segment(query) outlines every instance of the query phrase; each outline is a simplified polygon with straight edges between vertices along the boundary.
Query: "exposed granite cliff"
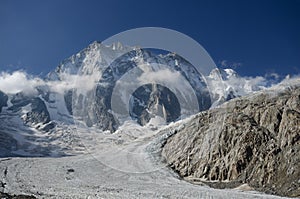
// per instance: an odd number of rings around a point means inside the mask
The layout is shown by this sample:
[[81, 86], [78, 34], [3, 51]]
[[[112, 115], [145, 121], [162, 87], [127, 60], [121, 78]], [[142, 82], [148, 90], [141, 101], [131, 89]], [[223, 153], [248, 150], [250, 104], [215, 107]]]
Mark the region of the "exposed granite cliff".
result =
[[184, 125], [184, 127], [168, 139], [162, 150], [162, 154], [165, 158], [169, 166], [179, 173], [180, 176], [192, 182], [203, 182], [213, 187], [222, 188], [232, 188], [245, 183], [256, 190], [279, 195], [292, 197], [300, 196], [300, 87], [292, 87], [279, 92], [268, 91], [264, 93], [260, 92], [253, 95], [232, 100], [218, 108], [199, 113], [196, 117]]

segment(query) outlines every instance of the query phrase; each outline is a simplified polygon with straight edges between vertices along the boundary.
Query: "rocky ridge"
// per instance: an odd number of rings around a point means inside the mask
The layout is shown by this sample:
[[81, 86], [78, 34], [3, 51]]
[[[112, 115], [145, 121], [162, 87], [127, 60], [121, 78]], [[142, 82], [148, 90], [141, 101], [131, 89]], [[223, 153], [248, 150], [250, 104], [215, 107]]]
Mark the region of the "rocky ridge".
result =
[[295, 197], [300, 196], [300, 92], [300, 86], [291, 86], [284, 89], [269, 90], [251, 95], [231, 100], [217, 108], [202, 112], [185, 124], [183, 128], [175, 132], [172, 137], [168, 139], [162, 150], [162, 154], [169, 166], [179, 173], [180, 176], [189, 181], [196, 183], [205, 183], [213, 187], [220, 188], [232, 188], [243, 184], [247, 184], [256, 190], [278, 195], [283, 196]]

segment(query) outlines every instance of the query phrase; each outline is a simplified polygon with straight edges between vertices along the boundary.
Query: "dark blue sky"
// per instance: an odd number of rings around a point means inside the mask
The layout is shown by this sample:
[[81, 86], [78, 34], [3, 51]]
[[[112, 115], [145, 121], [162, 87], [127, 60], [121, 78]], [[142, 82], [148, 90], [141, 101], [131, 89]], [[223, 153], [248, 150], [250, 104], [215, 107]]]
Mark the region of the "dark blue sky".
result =
[[82, 49], [95, 40], [101, 41], [117, 33], [133, 28], [150, 26], [170, 28], [184, 33], [198, 41], [208, 52], [217, 64], [223, 60], [227, 60], [231, 63], [243, 63], [235, 69], [241, 74], [250, 76], [261, 75], [267, 73], [276, 72], [282, 75], [300, 73], [300, 0], [234, 0], [224, 0], [216, 1], [212, 0], [202, 1], [174, 1], [112, 0], [81, 0], [0, 0], [0, 71], [10, 71], [18, 69], [22, 69], [30, 73], [44, 75], [55, 68], [59, 62]]

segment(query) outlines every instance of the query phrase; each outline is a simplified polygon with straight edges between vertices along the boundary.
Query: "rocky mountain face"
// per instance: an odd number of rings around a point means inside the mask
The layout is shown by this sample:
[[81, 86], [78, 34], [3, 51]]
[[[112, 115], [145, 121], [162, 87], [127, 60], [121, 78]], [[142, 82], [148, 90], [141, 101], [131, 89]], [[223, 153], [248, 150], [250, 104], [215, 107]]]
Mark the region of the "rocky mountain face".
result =
[[53, 100], [51, 97], [52, 93], [47, 93], [47, 90], [41, 91], [39, 90], [37, 94], [26, 94], [22, 92], [14, 94], [4, 94], [0, 96], [1, 106], [2, 110], [0, 113], [0, 157], [7, 157], [24, 156], [28, 157], [53, 156], [61, 156], [66, 154], [62, 148], [72, 150], [72, 147], [69, 142], [74, 139], [75, 135], [71, 134], [68, 126], [69, 124], [64, 115], [60, 115], [64, 109], [64, 102], [60, 108], [58, 105], [61, 100], [57, 99]]
[[300, 86], [293, 86], [280, 91], [276, 90], [270, 90], [256, 93], [252, 95], [235, 99], [228, 102], [217, 108], [199, 113], [168, 139], [162, 150], [162, 154], [165, 158], [169, 166], [179, 173], [185, 179], [195, 183], [205, 183], [213, 187], [222, 188], [231, 188], [246, 183], [256, 190], [279, 195], [293, 197], [300, 196]]
[[[118, 43], [111, 46], [106, 46], [98, 42], [94, 42], [78, 53], [65, 60], [58, 66], [54, 72], [49, 73], [47, 79], [51, 81], [56, 80], [63, 81], [68, 80], [69, 75], [80, 75], [78, 76], [90, 75], [92, 78], [81, 84], [90, 84], [96, 77], [97, 85], [84, 93], [78, 91], [78, 89], [71, 89], [65, 92], [64, 97], [69, 114], [84, 121], [87, 126], [96, 126], [100, 129], [113, 132], [119, 127], [120, 123], [111, 112], [112, 106], [111, 102], [112, 94], [119, 81], [125, 76], [134, 73], [133, 77], [124, 83], [134, 83], [138, 75], [145, 72], [150, 74], [154, 72], [169, 69], [174, 75], [179, 74], [185, 79], [192, 88], [196, 96], [198, 104], [197, 111], [201, 111], [209, 109], [212, 105], [216, 106], [223, 103], [228, 100], [261, 89], [258, 87], [254, 87], [247, 81], [241, 83], [240, 78], [234, 70], [230, 69], [214, 69], [208, 77], [204, 77], [186, 60], [180, 56], [174, 53], [170, 53], [162, 55], [155, 55], [151, 50], [125, 46]], [[148, 110], [156, 110], [157, 102], [161, 106], [165, 108], [166, 115], [168, 115], [168, 122], [175, 121], [178, 119], [178, 114], [173, 115], [178, 109], [177, 105], [171, 106], [167, 104], [166, 100], [162, 100], [158, 95], [160, 90], [152, 90], [147, 88], [151, 84], [151, 80], [136, 89], [135, 93], [129, 108], [130, 116], [139, 123], [143, 125], [149, 121], [153, 114], [148, 112]], [[187, 94], [178, 89], [176, 95], [186, 96]], [[123, 90], [119, 90], [119, 97], [122, 98]], [[127, 107], [127, 102], [121, 102], [123, 107]], [[157, 88], [163, 86], [158, 84], [153, 86]], [[168, 96], [172, 95], [170, 89]], [[167, 92], [167, 87], [163, 92]], [[185, 108], [181, 106], [181, 111]], [[131, 107], [135, 105], [139, 107]], [[137, 97], [138, 93], [139, 99]]]
[[[21, 92], [11, 97], [10, 103], [13, 105], [7, 109], [13, 112], [17, 112], [23, 109], [23, 113], [26, 112], [23, 116], [24, 123], [30, 126], [34, 126], [36, 129], [40, 129], [46, 131], [47, 131], [55, 126], [53, 122], [51, 122], [50, 115], [44, 102], [41, 98], [37, 97], [28, 96], [24, 96]], [[26, 109], [28, 110], [24, 110], [24, 107], [28, 108]]]
[[[189, 85], [193, 89], [198, 105], [192, 112], [184, 107], [179, 107], [179, 103], [177, 97], [188, 98], [185, 88], [177, 89], [178, 85], [174, 85], [175, 93], [168, 88], [152, 80], [141, 84], [134, 92], [129, 104], [125, 101], [121, 101], [121, 107], [128, 107], [130, 117], [135, 120], [141, 125], [145, 125], [154, 115], [158, 113], [166, 119], [167, 123], [180, 119], [180, 112], [190, 112], [186, 115], [194, 114], [198, 111], [208, 110], [213, 105], [215, 106], [235, 97], [242, 95], [239, 91], [245, 88], [239, 88], [235, 85], [225, 84], [227, 80], [235, 79], [240, 77], [232, 70], [228, 69], [224, 70], [220, 69], [214, 69], [208, 77], [204, 77], [185, 59], [174, 53], [170, 53], [162, 55], [153, 54], [151, 50], [125, 46], [117, 43], [110, 46], [106, 46], [98, 42], [92, 42], [88, 47], [66, 59], [52, 72], [47, 75], [44, 86], [37, 86], [35, 94], [28, 95], [22, 92], [8, 96], [1, 92], [0, 95], [0, 109], [9, 102], [8, 110], [19, 114], [26, 125], [46, 131], [53, 129], [57, 123], [62, 122], [66, 124], [72, 123], [72, 118], [75, 117], [85, 123], [87, 127], [95, 126], [101, 130], [107, 130], [113, 132], [120, 126], [120, 121], [116, 118], [112, 112], [112, 95], [115, 88], [119, 81], [125, 76], [129, 74], [133, 71], [135, 76], [126, 82], [129, 83], [142, 73], [150, 74], [159, 71], [168, 69], [175, 80], [177, 75], [181, 76]], [[118, 96], [121, 100], [124, 91], [121, 89]]]
[[180, 118], [181, 110], [178, 100], [174, 94], [169, 89], [158, 84], [148, 84], [143, 86], [138, 89], [132, 94], [132, 98], [130, 100], [131, 107], [130, 108], [130, 113], [131, 117], [137, 121], [140, 125], [144, 125], [148, 123], [150, 119], [156, 116], [162, 117], [167, 123], [178, 120]]
[[[69, 128], [73, 128], [75, 118], [84, 123], [86, 127], [95, 127], [101, 132], [107, 130], [113, 133], [121, 124], [112, 112], [111, 102], [113, 90], [122, 77], [134, 69], [138, 74], [145, 70], [142, 66], [149, 65], [150, 72], [162, 70], [160, 65], [164, 65], [173, 72], [182, 76], [188, 82], [195, 92], [199, 106], [199, 110], [207, 110], [211, 105], [210, 95], [205, 82], [203, 78], [191, 64], [181, 57], [173, 53], [162, 55], [157, 55], [146, 49], [122, 46], [121, 44], [114, 44], [110, 46], [106, 46], [98, 42], [94, 42], [78, 53], [63, 61], [54, 71], [49, 73], [45, 79], [40, 79], [38, 85], [33, 92], [27, 93], [22, 91], [12, 94], [0, 93], [0, 136], [8, 139], [1, 139], [1, 156], [27, 156], [31, 154], [35, 156], [50, 155], [52, 150], [48, 150], [67, 138], [71, 139]], [[169, 89], [158, 84], [141, 84], [131, 99], [128, 106], [130, 117], [143, 126], [156, 114], [163, 116], [168, 123], [180, 119], [180, 110], [177, 98]], [[64, 144], [63, 148], [73, 147]], [[56, 148], [59, 152], [60, 145]], [[123, 95], [121, 89], [119, 95]], [[185, 96], [182, 92], [180, 95]]]
[[[3, 155], [11, 155], [11, 151], [15, 149], [16, 147], [17, 141], [15, 140], [10, 136], [6, 134], [3, 130], [4, 129], [0, 129], [0, 150], [1, 148], [0, 158]], [[0, 92], [0, 114], [2, 110], [2, 107], [7, 106], [7, 104], [8, 96], [6, 95], [1, 91]], [[2, 121], [0, 118], [0, 123], [2, 123]]]
[[[76, 58], [72, 57], [68, 60], [66, 60], [58, 68], [55, 73], [50, 74], [51, 77], [62, 77], [65, 71], [72, 71], [72, 73], [77, 70], [77, 74], [88, 74], [97, 71], [101, 74], [98, 78], [99, 82], [95, 88], [84, 95], [76, 93], [76, 90], [69, 91], [65, 96], [65, 100], [73, 103], [73, 107], [69, 106], [68, 111], [80, 118], [89, 126], [95, 125], [102, 130], [108, 130], [113, 132], [119, 127], [119, 122], [110, 111], [112, 107], [111, 100], [113, 91], [117, 83], [124, 76], [131, 73], [131, 71], [135, 71], [136, 75], [128, 82], [135, 81], [139, 74], [145, 72], [145, 65], [147, 65], [149, 72], [153, 72], [164, 69], [162, 66], [167, 66], [171, 71], [180, 73], [193, 88], [197, 98], [199, 106], [199, 110], [207, 110], [211, 105], [210, 95], [204, 79], [190, 63], [178, 55], [170, 53], [162, 56], [156, 55], [145, 49], [133, 48], [131, 49], [119, 46], [117, 49], [110, 47], [103, 46], [101, 43], [95, 42], [86, 49], [79, 53]], [[136, 120], [142, 125], [148, 122], [152, 116], [146, 111], [154, 108], [160, 92], [153, 90], [149, 93], [143, 96], [142, 92], [148, 92], [147, 85], [142, 85], [137, 89], [141, 97], [146, 97], [138, 100], [145, 102], [134, 110], [141, 109], [136, 113], [131, 112], [132, 118]], [[176, 110], [172, 110], [172, 106], [164, 105], [165, 99], [158, 102], [166, 107], [166, 111], [169, 116]], [[168, 122], [175, 121], [179, 117], [168, 117]], [[124, 93], [122, 90], [118, 92], [120, 96]], [[120, 102], [127, 106], [126, 102]], [[115, 56], [121, 54], [120, 58]], [[133, 107], [128, 107], [132, 110]], [[155, 87], [161, 87], [159, 85]], [[149, 97], [151, 92], [151, 97]]]
[[[148, 49], [124, 46], [119, 43], [107, 46], [98, 42], [94, 42], [86, 48], [63, 61], [54, 71], [49, 73], [45, 79], [40, 79], [36, 87], [28, 90], [33, 90], [29, 93], [22, 91], [15, 93], [4, 93], [0, 91], [0, 136], [7, 139], [0, 139], [0, 156], [28, 156], [32, 155], [37, 156], [51, 155], [54, 150], [54, 155], [65, 153], [59, 151], [60, 148], [69, 149], [77, 147], [67, 145], [74, 136], [71, 129], [79, 123], [87, 127], [93, 127], [101, 132], [106, 131], [115, 132], [122, 124], [113, 109], [113, 99], [118, 98], [117, 104], [120, 109], [128, 108], [128, 116], [124, 120], [134, 120], [141, 125], [146, 125], [151, 119], [158, 115], [165, 119], [166, 123], [177, 121], [183, 118], [182, 115], [190, 115], [219, 105], [228, 100], [260, 88], [254, 88], [245, 81], [240, 84], [242, 78], [230, 69], [214, 69], [208, 77], [203, 76], [185, 59], [174, 53], [169, 53], [162, 55], [158, 55]], [[127, 94], [122, 86], [133, 83], [139, 85], [129, 93], [133, 94], [127, 99], [123, 97]], [[182, 106], [180, 99], [187, 99], [186, 106], [197, 102], [197, 106], [192, 109]], [[165, 82], [155, 81], [157, 76], [172, 82], [166, 86]], [[191, 98], [193, 93], [196, 98]], [[193, 89], [190, 93], [188, 88]], [[140, 78], [141, 73], [145, 75]]]
[[7, 101], [8, 99], [7, 95], [5, 95], [1, 90], [0, 92], [0, 113], [2, 111], [2, 107], [7, 105]]

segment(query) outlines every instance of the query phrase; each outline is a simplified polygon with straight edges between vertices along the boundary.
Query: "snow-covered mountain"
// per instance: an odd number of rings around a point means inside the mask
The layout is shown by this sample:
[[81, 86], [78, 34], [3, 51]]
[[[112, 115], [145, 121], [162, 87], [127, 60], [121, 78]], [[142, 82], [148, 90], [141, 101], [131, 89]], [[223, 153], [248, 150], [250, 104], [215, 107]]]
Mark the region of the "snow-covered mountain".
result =
[[234, 98], [243, 96], [266, 88], [267, 86], [267, 80], [262, 77], [254, 77], [256, 78], [248, 77], [242, 77], [237, 74], [233, 69], [226, 69], [214, 68], [211, 72], [207, 78], [206, 78], [211, 90], [212, 96], [214, 100], [213, 108], [214, 107], [221, 104], [224, 102]]
[[[226, 101], [264, 88], [264, 85], [257, 84], [255, 79], [249, 79], [241, 77], [231, 69], [213, 69], [209, 76], [205, 77], [198, 73], [196, 69], [185, 59], [174, 53], [160, 55], [154, 54], [151, 50], [125, 46], [117, 43], [110, 46], [106, 46], [98, 42], [94, 42], [78, 53], [63, 61], [54, 71], [49, 73], [45, 79], [29, 78], [28, 88], [15, 93], [5, 92], [0, 92], [0, 121], [0, 135], [9, 137], [1, 147], [6, 149], [0, 155], [24, 155], [33, 154], [38, 156], [51, 155], [61, 155], [81, 151], [81, 144], [75, 140], [77, 135], [72, 134], [70, 129], [83, 125], [83, 127], [92, 127], [101, 131], [107, 131], [114, 132], [125, 122], [132, 119], [141, 125], [145, 125], [157, 115], [161, 116], [167, 123], [179, 120], [185, 117], [221, 104]], [[112, 106], [118, 106], [117, 111], [124, 112], [128, 111], [128, 117], [122, 117]], [[124, 91], [130, 84], [139, 85], [133, 90]], [[127, 97], [129, 91], [133, 94]]]
[[[107, 46], [95, 41], [85, 49], [65, 60], [44, 79], [30, 76], [20, 71], [10, 74], [1, 72], [0, 79], [0, 133], [0, 195], [25, 193], [44, 198], [80, 198], [84, 197], [143, 198], [174, 197], [182, 196], [188, 198], [279, 198], [272, 195], [261, 194], [256, 192], [243, 192], [239, 190], [254, 190], [268, 191], [274, 189], [273, 184], [263, 180], [271, 189], [261, 188], [254, 183], [259, 176], [251, 172], [241, 172], [248, 163], [252, 169], [254, 165], [263, 165], [264, 170], [254, 169], [268, 176], [269, 168], [282, 168], [274, 162], [286, 164], [278, 160], [276, 154], [280, 153], [274, 144], [276, 136], [257, 133], [276, 129], [284, 133], [293, 131], [292, 137], [288, 135], [279, 141], [285, 154], [279, 157], [289, 156], [292, 161], [290, 175], [294, 176], [285, 182], [299, 182], [293, 170], [298, 161], [297, 151], [282, 141], [286, 140], [296, 146], [299, 136], [294, 127], [299, 120], [283, 119], [296, 117], [299, 103], [299, 88], [296, 95], [291, 95], [292, 90], [300, 87], [299, 79], [288, 79], [270, 89], [265, 87], [269, 84], [263, 77], [241, 77], [233, 69], [213, 69], [208, 76], [203, 76], [185, 59], [174, 53], [158, 55], [149, 50], [136, 47], [128, 47], [117, 44]], [[207, 180], [223, 180], [227, 183], [236, 177], [243, 180], [235, 184], [230, 182], [230, 188], [247, 182], [243, 177], [251, 174], [250, 185], [243, 184], [234, 190], [218, 190], [203, 186], [195, 186], [182, 180], [166, 166], [170, 165], [184, 177], [183, 172], [188, 173], [188, 180], [197, 184], [202, 184], [202, 175]], [[236, 173], [229, 172], [221, 157], [223, 153], [229, 154], [226, 158], [231, 159], [229, 168]], [[261, 156], [254, 158], [255, 164], [249, 163], [255, 152], [271, 158], [272, 165]], [[279, 192], [273, 192], [283, 195], [292, 188], [297, 191], [292, 183]], [[201, 168], [197, 162], [206, 162], [206, 157], [212, 164]], [[219, 130], [232, 132], [233, 140], [226, 133], [221, 135]], [[245, 113], [254, 116], [254, 120], [245, 118]], [[265, 91], [271, 97], [271, 101], [264, 97]], [[285, 171], [272, 173], [280, 176]], [[275, 127], [279, 123], [284, 124], [282, 128]], [[247, 145], [252, 147], [249, 155]], [[283, 106], [289, 97], [290, 102]], [[264, 105], [268, 103], [267, 113]], [[27, 158], [10, 158], [14, 156]], [[288, 105], [294, 110], [288, 110]], [[218, 181], [217, 185], [224, 186]], [[255, 140], [262, 141], [263, 145]]]

